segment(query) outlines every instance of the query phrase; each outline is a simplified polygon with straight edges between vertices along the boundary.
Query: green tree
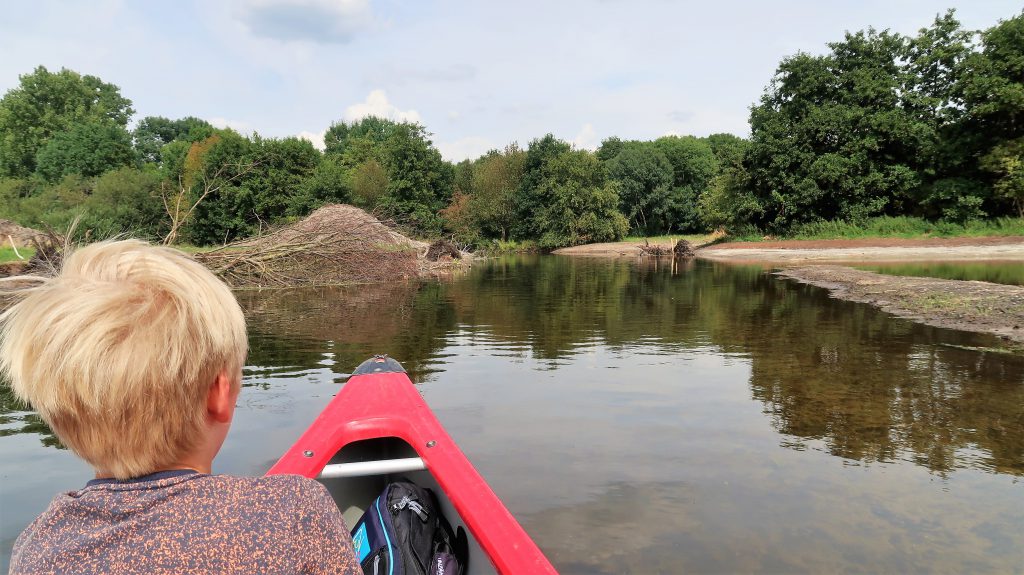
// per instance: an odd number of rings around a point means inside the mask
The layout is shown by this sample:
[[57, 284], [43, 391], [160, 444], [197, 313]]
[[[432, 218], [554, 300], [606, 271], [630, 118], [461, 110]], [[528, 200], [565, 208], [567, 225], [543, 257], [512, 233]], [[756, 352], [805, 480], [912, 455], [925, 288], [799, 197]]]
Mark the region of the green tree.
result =
[[615, 241], [622, 238], [628, 229], [628, 221], [618, 210], [619, 199], [614, 182], [607, 180], [599, 160], [592, 154], [584, 150], [573, 150], [564, 152], [547, 162], [537, 188], [539, 195], [545, 199], [535, 216], [536, 225], [540, 233], [538, 241], [540, 246], [547, 249], [596, 242]]
[[984, 169], [995, 174], [996, 178], [994, 189], [998, 197], [1009, 201], [1014, 207], [1018, 217], [1024, 218], [1024, 138], [1019, 138], [1001, 143], [982, 159], [981, 164]]
[[158, 116], [147, 116], [140, 121], [132, 133], [136, 150], [143, 162], [152, 163], [158, 163], [162, 160], [161, 149], [166, 145], [176, 140], [182, 140], [189, 143], [201, 140], [213, 134], [215, 130], [207, 121], [194, 117], [190, 117], [174, 120]]
[[547, 189], [541, 187], [542, 181], [546, 178], [548, 164], [556, 158], [572, 149], [570, 145], [549, 133], [542, 137], [531, 141], [527, 149], [523, 169], [523, 175], [519, 189], [515, 192], [514, 202], [516, 214], [515, 221], [512, 227], [512, 235], [514, 239], [521, 240], [537, 239], [544, 233], [537, 220], [538, 214], [542, 207], [550, 203], [551, 198], [546, 197]]
[[503, 241], [508, 238], [516, 216], [514, 200], [524, 177], [526, 154], [513, 143], [501, 152], [494, 151], [477, 160], [473, 170], [472, 189], [470, 209], [481, 233], [486, 237], [499, 239]]
[[603, 140], [596, 152], [596, 155], [599, 160], [603, 162], [607, 162], [611, 160], [621, 152], [623, 147], [626, 144], [620, 138], [613, 136]]
[[372, 210], [378, 205], [387, 194], [390, 182], [387, 172], [376, 159], [371, 158], [357, 165], [351, 172], [352, 198], [356, 205], [365, 209]]
[[266, 139], [255, 135], [245, 156], [246, 161], [258, 164], [239, 180], [239, 185], [251, 199], [251, 220], [257, 231], [266, 224], [278, 222], [289, 214], [305, 215], [291, 206], [297, 197], [304, 196], [303, 183], [313, 176], [321, 160], [321, 153], [307, 140], [295, 137], [279, 139]]
[[1024, 13], [999, 23], [981, 34], [982, 50], [971, 53], [964, 63], [963, 77], [958, 86], [965, 108], [965, 127], [985, 139], [977, 148], [990, 149], [1000, 142], [1024, 136]]
[[753, 193], [765, 211], [760, 224], [774, 231], [783, 231], [801, 222], [838, 219], [856, 222], [875, 215], [902, 212], [920, 183], [921, 150], [930, 136], [926, 122], [902, 106], [901, 91], [906, 83], [901, 64], [907, 50], [906, 38], [887, 32], [870, 31], [846, 35], [845, 41], [829, 44], [831, 52], [823, 56], [798, 54], [783, 61], [759, 105], [751, 111], [751, 142], [745, 161]]
[[53, 135], [39, 151], [36, 157], [37, 172], [49, 181], [54, 182], [67, 175], [75, 174], [87, 177], [97, 176], [115, 168], [133, 165], [136, 161], [136, 155], [132, 145], [130, 135], [124, 128], [109, 121], [90, 121], [73, 125], [66, 131]]
[[700, 219], [698, 207], [700, 199], [706, 192], [713, 178], [719, 171], [719, 164], [712, 147], [707, 141], [691, 136], [666, 136], [655, 141], [654, 146], [665, 155], [673, 169], [673, 181], [668, 197], [657, 213], [664, 231], [698, 232], [706, 227]]
[[732, 165], [724, 168], [711, 182], [708, 189], [698, 200], [698, 210], [701, 221], [709, 229], [720, 229], [729, 233], [743, 233], [751, 230], [752, 223], [763, 220], [763, 209], [758, 200], [750, 190], [748, 175], [741, 165]]
[[224, 129], [205, 139], [191, 144], [178, 172], [169, 174], [171, 183], [164, 191], [164, 200], [172, 224], [165, 241], [174, 244], [179, 233], [188, 241], [197, 245], [217, 244], [248, 235], [259, 228], [253, 195], [250, 190], [240, 185], [244, 177], [258, 165], [258, 160], [253, 154], [252, 143], [246, 138], [229, 129]]
[[100, 239], [125, 234], [149, 240], [160, 240], [166, 233], [168, 225], [167, 218], [161, 199], [162, 176], [156, 170], [125, 167], [105, 173], [94, 180], [91, 193], [83, 202], [83, 213], [79, 228], [88, 231], [92, 238]]
[[619, 148], [619, 153], [606, 163], [608, 176], [618, 183], [619, 209], [626, 217], [634, 231], [641, 234], [657, 234], [671, 227], [671, 222], [665, 222], [666, 210], [674, 180], [673, 166], [661, 151], [652, 144], [644, 142], [625, 142]]
[[[325, 134], [326, 154], [340, 157], [342, 164], [353, 171], [353, 192], [358, 199], [355, 171], [372, 160], [383, 169], [387, 177], [386, 192], [374, 200], [377, 209], [389, 216], [397, 218], [420, 232], [435, 233], [441, 230], [440, 210], [447, 206], [451, 198], [454, 172], [452, 166], [443, 160], [439, 152], [433, 145], [424, 127], [416, 123], [398, 122], [376, 117], [369, 117], [350, 123], [338, 123], [331, 126]], [[363, 170], [375, 170], [364, 166]]]
[[749, 143], [747, 140], [729, 133], [716, 133], [701, 139], [707, 143], [716, 159], [720, 169], [730, 166], [736, 166], [742, 164], [743, 158]]
[[92, 122], [108, 123], [124, 128], [134, 111], [131, 107], [131, 101], [121, 96], [119, 88], [90, 75], [83, 76], [66, 68], [54, 74], [41, 65], [31, 73], [19, 76], [19, 86], [8, 91], [0, 101], [0, 177], [20, 177], [32, 174], [36, 168], [36, 158], [39, 151], [54, 135], [68, 130], [77, 124]]
[[984, 217], [983, 205], [990, 192], [979, 175], [976, 159], [964, 149], [976, 135], [964, 131], [962, 126], [965, 108], [960, 93], [966, 64], [974, 48], [973, 41], [974, 33], [963, 29], [951, 10], [937, 17], [930, 27], [921, 29], [915, 37], [909, 38], [904, 73], [905, 85], [901, 93], [903, 107], [919, 119], [920, 143], [917, 169], [922, 183], [917, 198], [918, 207], [905, 209], [927, 217], [938, 217], [957, 222]]
[[347, 203], [352, 201], [352, 190], [348, 172], [335, 156], [324, 156], [311, 174], [301, 182], [289, 204], [288, 216], [303, 216], [328, 203]]

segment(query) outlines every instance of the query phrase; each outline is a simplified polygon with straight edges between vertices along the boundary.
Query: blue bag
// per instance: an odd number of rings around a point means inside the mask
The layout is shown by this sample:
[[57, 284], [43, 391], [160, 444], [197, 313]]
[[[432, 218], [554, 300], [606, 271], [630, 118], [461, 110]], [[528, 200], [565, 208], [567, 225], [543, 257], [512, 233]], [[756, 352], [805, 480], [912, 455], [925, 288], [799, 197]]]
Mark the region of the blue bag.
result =
[[356, 556], [362, 567], [364, 575], [461, 575], [466, 563], [465, 552], [456, 557], [453, 544], [464, 550], [464, 540], [456, 541], [449, 524], [442, 515], [433, 492], [407, 481], [389, 483], [351, 530]]

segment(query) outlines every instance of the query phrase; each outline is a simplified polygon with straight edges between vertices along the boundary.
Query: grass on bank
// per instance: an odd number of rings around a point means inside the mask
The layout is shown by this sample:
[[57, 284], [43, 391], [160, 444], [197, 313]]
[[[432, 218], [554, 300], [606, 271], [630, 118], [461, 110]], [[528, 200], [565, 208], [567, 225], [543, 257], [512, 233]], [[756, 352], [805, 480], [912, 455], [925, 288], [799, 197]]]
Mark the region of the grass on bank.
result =
[[962, 224], [942, 221], [933, 222], [919, 218], [902, 216], [897, 217], [881, 216], [869, 220], [862, 224], [855, 224], [839, 221], [828, 221], [805, 224], [794, 229], [792, 233], [778, 236], [766, 236], [755, 234], [746, 234], [727, 237], [728, 241], [758, 241], [782, 239], [813, 240], [875, 238], [899, 238], [916, 239], [934, 237], [1024, 236], [1024, 218], [1000, 218], [992, 220], [980, 220], [970, 221]]
[[[6, 246], [0, 246], [0, 264], [22, 261], [27, 261], [35, 254], [35, 249], [28, 247], [18, 248], [17, 253], [15, 251], [10, 245]], [[23, 260], [17, 256], [19, 253], [23, 259]]]

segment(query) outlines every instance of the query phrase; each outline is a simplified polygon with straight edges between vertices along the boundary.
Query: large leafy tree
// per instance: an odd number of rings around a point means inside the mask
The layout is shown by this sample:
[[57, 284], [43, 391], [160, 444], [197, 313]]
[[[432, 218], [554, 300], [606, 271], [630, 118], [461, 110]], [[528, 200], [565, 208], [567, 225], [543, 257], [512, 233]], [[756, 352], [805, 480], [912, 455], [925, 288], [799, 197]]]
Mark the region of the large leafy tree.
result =
[[213, 134], [215, 130], [207, 121], [194, 117], [187, 117], [175, 120], [157, 116], [149, 116], [142, 119], [133, 131], [133, 136], [135, 147], [142, 161], [149, 163], [159, 163], [161, 159], [161, 149], [166, 145], [176, 140], [182, 140], [190, 143], [201, 140]]
[[1015, 139], [1024, 136], [1024, 13], [1006, 20], [981, 33], [982, 50], [973, 53], [965, 60], [963, 77], [959, 84], [959, 91], [965, 107], [965, 126], [986, 141], [980, 143], [981, 147], [990, 148], [999, 142]]
[[125, 233], [150, 240], [160, 240], [166, 232], [168, 224], [165, 211], [161, 201], [161, 176], [156, 170], [125, 167], [108, 172], [95, 179], [91, 193], [83, 204], [84, 212], [79, 227], [90, 233], [92, 238], [106, 238]]
[[916, 36], [908, 39], [904, 70], [904, 86], [901, 92], [901, 105], [919, 121], [920, 144], [915, 165], [921, 184], [915, 198], [916, 206], [906, 206], [904, 210], [926, 216], [960, 221], [984, 216], [982, 207], [989, 192], [979, 176], [975, 158], [965, 152], [965, 148], [974, 136], [962, 130], [965, 108], [961, 94], [966, 63], [972, 55], [974, 33], [963, 29], [951, 11], [937, 17], [931, 26], [920, 30]]
[[698, 206], [700, 199], [706, 192], [712, 180], [719, 171], [719, 163], [712, 147], [707, 141], [691, 136], [666, 136], [654, 141], [655, 148], [663, 153], [672, 167], [673, 180], [670, 192], [666, 200], [656, 213], [661, 223], [661, 230], [668, 232], [676, 231], [687, 232], [701, 231], [705, 226], [700, 220]]
[[[404, 222], [422, 232], [438, 232], [441, 226], [440, 210], [447, 206], [451, 198], [453, 173], [453, 167], [443, 160], [439, 152], [433, 145], [424, 127], [416, 123], [396, 122], [384, 118], [369, 117], [350, 123], [337, 123], [330, 127], [325, 136], [326, 155], [340, 158], [341, 164], [351, 171], [354, 195], [365, 203], [367, 207], [377, 209]], [[375, 193], [382, 182], [385, 188], [383, 193]]]
[[957, 87], [962, 101], [962, 118], [955, 130], [955, 142], [962, 172], [973, 176], [979, 167], [982, 171], [976, 177], [993, 188], [995, 204], [990, 211], [997, 212], [1006, 210], [1007, 204], [1012, 205], [1012, 212], [1023, 216], [1024, 195], [1021, 163], [1024, 159], [1024, 88], [1024, 14], [1008, 19], [981, 33], [982, 50], [973, 52], [965, 58], [962, 76]]
[[607, 179], [599, 160], [592, 154], [584, 150], [565, 151], [544, 164], [537, 188], [539, 194], [544, 200], [535, 215], [535, 224], [540, 232], [538, 244], [546, 249], [597, 242], [615, 241], [621, 239], [628, 229], [628, 221], [618, 210], [619, 199], [615, 183]]
[[[241, 181], [239, 185], [245, 188], [252, 199], [252, 211], [257, 229], [262, 225], [280, 220], [291, 212], [291, 205], [296, 197], [304, 194], [303, 185], [306, 180], [313, 176], [321, 160], [321, 154], [308, 140], [294, 137], [279, 139], [265, 139], [255, 135], [248, 156], [249, 161], [258, 163]], [[344, 195], [344, 191], [331, 195]]]
[[737, 166], [742, 164], [743, 158], [749, 143], [747, 140], [729, 133], [716, 133], [701, 139], [707, 143], [716, 159], [720, 168], [724, 168], [730, 166]]
[[672, 165], [662, 152], [649, 142], [626, 142], [620, 148], [618, 153], [606, 164], [608, 176], [618, 183], [619, 205], [620, 210], [626, 217], [632, 229], [639, 233], [645, 234], [658, 233], [665, 230], [670, 224], [664, 220], [664, 208], [668, 203], [674, 180], [674, 174]]
[[750, 185], [765, 211], [766, 219], [760, 223], [773, 230], [784, 230], [805, 221], [840, 219], [854, 221], [881, 214], [901, 211], [919, 183], [920, 150], [929, 133], [925, 121], [901, 105], [901, 91], [905, 83], [900, 63], [907, 50], [907, 41], [899, 35], [871, 30], [847, 35], [844, 41], [830, 44], [831, 53], [819, 57], [800, 53], [783, 61], [759, 105], [751, 111], [751, 143], [746, 158]]
[[132, 145], [130, 135], [124, 128], [109, 121], [90, 121], [72, 125], [68, 130], [54, 134], [38, 152], [36, 158], [36, 171], [49, 181], [55, 181], [67, 175], [75, 175], [89, 177], [97, 176], [116, 168], [133, 165], [136, 161], [136, 155]]
[[181, 163], [180, 172], [172, 176], [174, 194], [165, 194], [172, 225], [169, 240], [173, 241], [179, 229], [184, 239], [197, 245], [207, 245], [225, 242], [248, 235], [259, 227], [252, 191], [242, 185], [244, 179], [258, 164], [251, 141], [228, 128], [190, 145]]
[[504, 240], [508, 237], [515, 221], [515, 196], [521, 185], [524, 176], [526, 153], [513, 144], [507, 147], [501, 152], [493, 151], [481, 158], [474, 164], [470, 208], [483, 236]]
[[125, 128], [133, 112], [131, 101], [121, 95], [118, 86], [104, 82], [95, 76], [83, 76], [66, 68], [54, 73], [41, 66], [31, 73], [20, 76], [19, 86], [8, 91], [0, 100], [0, 177], [23, 177], [35, 172], [38, 151], [55, 135], [68, 130], [78, 124], [93, 122]]
[[519, 240], [537, 239], [543, 232], [537, 221], [537, 215], [542, 207], [550, 203], [550, 198], [546, 196], [547, 190], [540, 185], [546, 177], [548, 164], [558, 157], [571, 150], [570, 144], [558, 139], [550, 133], [542, 137], [531, 141], [527, 149], [524, 160], [523, 173], [519, 188], [514, 195], [514, 203], [516, 215], [512, 230], [512, 237]]

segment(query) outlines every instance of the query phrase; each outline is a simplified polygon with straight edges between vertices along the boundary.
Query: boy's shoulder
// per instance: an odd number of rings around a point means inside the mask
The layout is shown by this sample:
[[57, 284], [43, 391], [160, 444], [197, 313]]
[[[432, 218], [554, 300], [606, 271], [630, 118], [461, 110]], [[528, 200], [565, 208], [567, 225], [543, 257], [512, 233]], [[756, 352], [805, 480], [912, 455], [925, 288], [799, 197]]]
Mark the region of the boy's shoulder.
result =
[[279, 506], [287, 502], [304, 503], [310, 500], [329, 496], [325, 487], [316, 480], [297, 475], [274, 475], [257, 477], [224, 475], [211, 475], [189, 483], [190, 488], [206, 492], [211, 496], [226, 500], [252, 500], [272, 502]]

